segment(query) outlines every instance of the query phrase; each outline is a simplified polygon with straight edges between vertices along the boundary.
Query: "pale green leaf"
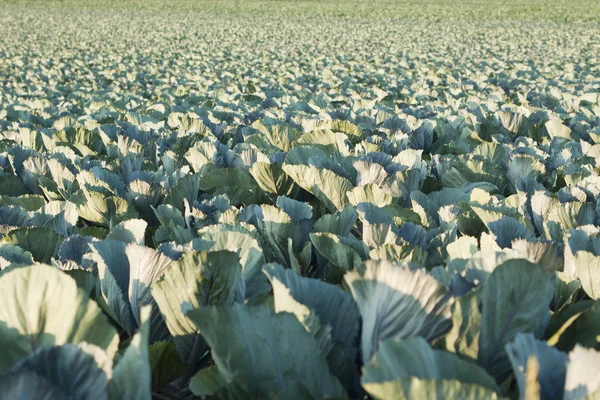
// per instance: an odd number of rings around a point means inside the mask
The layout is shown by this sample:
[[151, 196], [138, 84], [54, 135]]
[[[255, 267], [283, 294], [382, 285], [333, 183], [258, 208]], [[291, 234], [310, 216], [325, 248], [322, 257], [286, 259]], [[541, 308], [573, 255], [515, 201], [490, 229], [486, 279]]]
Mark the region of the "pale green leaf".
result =
[[13, 364], [42, 346], [54, 346], [68, 343], [77, 344], [83, 342], [94, 344], [103, 349], [112, 357], [116, 353], [118, 342], [117, 332], [110, 324], [97, 305], [78, 289], [74, 280], [56, 268], [43, 265], [35, 265], [15, 269], [0, 276], [0, 293], [13, 300], [5, 303], [0, 309], [0, 372], [4, 372], [11, 368]]

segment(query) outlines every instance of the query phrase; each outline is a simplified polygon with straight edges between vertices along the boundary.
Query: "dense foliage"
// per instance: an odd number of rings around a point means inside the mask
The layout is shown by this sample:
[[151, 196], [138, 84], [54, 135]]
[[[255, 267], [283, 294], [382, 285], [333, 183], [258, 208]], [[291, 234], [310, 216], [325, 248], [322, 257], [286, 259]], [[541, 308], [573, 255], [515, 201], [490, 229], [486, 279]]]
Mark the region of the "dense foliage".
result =
[[[421, 9], [398, 20], [406, 6], [381, 1], [352, 10], [330, 1], [287, 3], [285, 11], [269, 9], [284, 2], [224, 2], [222, 14], [200, 13], [199, 3], [213, 11], [214, 2], [178, 2], [167, 12], [162, 2], [104, 2], [73, 0], [53, 6], [23, 7], [12, 1], [0, 6], [0, 398], [63, 399], [311, 398], [440, 399], [526, 398], [579, 400], [600, 398], [600, 54], [600, 32], [593, 2], [580, 9], [567, 2], [510, 1], [488, 12], [457, 2], [448, 14], [427, 15], [428, 8], [449, 9], [444, 1], [427, 1]], [[523, 14], [501, 14], [502, 7], [522, 7]]]

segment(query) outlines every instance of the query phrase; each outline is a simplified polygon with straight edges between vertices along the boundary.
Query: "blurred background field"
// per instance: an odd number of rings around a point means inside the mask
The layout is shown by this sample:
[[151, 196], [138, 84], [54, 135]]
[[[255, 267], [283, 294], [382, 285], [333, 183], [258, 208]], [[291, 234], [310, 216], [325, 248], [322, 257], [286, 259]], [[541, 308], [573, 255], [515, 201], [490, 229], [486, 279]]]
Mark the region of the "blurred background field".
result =
[[413, 0], [405, 1], [375, 0], [371, 1], [311, 0], [294, 1], [290, 0], [177, 0], [170, 1], [156, 0], [102, 0], [98, 1], [88, 0], [2, 0], [0, 4], [4, 6], [56, 8], [160, 11], [217, 14], [268, 15], [274, 16], [281, 15], [312, 17], [317, 16], [400, 19], [453, 20], [507, 20], [573, 22], [577, 21], [600, 22], [600, 2], [593, 0], [510, 0], [502, 1], [484, 0], [480, 1], [468, 0]]

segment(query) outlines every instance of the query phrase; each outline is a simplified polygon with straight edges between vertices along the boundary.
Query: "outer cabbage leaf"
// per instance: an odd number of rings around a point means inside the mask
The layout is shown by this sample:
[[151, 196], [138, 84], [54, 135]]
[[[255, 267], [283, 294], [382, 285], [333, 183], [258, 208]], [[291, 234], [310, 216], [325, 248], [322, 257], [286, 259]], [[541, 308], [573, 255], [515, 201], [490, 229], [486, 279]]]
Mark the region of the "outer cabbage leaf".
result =
[[253, 164], [249, 171], [261, 189], [268, 193], [276, 196], [283, 195], [291, 195], [294, 189], [294, 182], [282, 169], [280, 165], [276, 163], [257, 162]]
[[213, 358], [223, 379], [228, 383], [227, 388], [230, 397], [257, 398], [267, 398], [278, 393], [290, 382], [296, 381], [302, 382], [313, 397], [345, 397], [346, 393], [336, 378], [330, 374], [325, 356], [321, 353], [315, 340], [304, 328], [293, 315], [286, 313], [275, 314], [267, 308], [260, 306], [246, 306], [237, 304], [228, 308], [207, 307], [188, 311], [187, 315], [196, 325], [212, 351]]
[[354, 188], [351, 182], [329, 170], [325, 169], [320, 169], [314, 166], [284, 164], [283, 169], [298, 185], [312, 194], [325, 204], [328, 209], [333, 212], [343, 210], [348, 201], [346, 193]]
[[206, 347], [199, 335], [198, 329], [182, 311], [182, 306], [194, 308], [200, 308], [212, 305], [219, 306], [230, 306], [234, 301], [235, 292], [242, 274], [238, 254], [227, 251], [217, 251], [213, 252], [187, 252], [178, 260], [172, 263], [159, 280], [152, 284], [152, 293], [176, 345], [182, 360], [191, 364], [196, 363]]
[[269, 286], [265, 276], [262, 272], [262, 267], [265, 263], [263, 251], [256, 237], [252, 233], [241, 228], [224, 225], [218, 226], [210, 226], [198, 232], [199, 238], [192, 241], [192, 249], [199, 251], [211, 251], [226, 250], [238, 252], [242, 269], [242, 273], [245, 283], [245, 295], [247, 299], [253, 299], [269, 290]]
[[141, 219], [131, 219], [121, 222], [113, 227], [105, 239], [110, 240], [115, 240], [127, 243], [135, 243], [144, 246], [145, 233], [148, 223]]
[[581, 286], [589, 297], [596, 300], [600, 300], [600, 257], [586, 251], [580, 251], [574, 254], [574, 260], [576, 267], [577, 276], [581, 282]]
[[314, 233], [310, 235], [311, 241], [318, 252], [324, 256], [328, 260], [336, 266], [345, 271], [349, 271], [357, 268], [363, 262], [359, 254], [349, 246], [343, 243], [338, 236], [330, 233]]
[[361, 338], [362, 359], [366, 363], [377, 350], [379, 344], [384, 340], [396, 337], [407, 339], [414, 336], [421, 336], [432, 340], [450, 328], [451, 300], [448, 289], [423, 270], [412, 270], [408, 264], [395, 264], [385, 261], [367, 261], [363, 266], [346, 274], [344, 278], [352, 293], [359, 307], [363, 320]]
[[149, 351], [149, 361], [152, 373], [152, 381], [154, 385], [165, 387], [178, 378], [184, 376], [186, 369], [185, 365], [182, 363], [176, 347], [175, 343], [171, 341], [159, 341], [150, 346]]
[[550, 315], [549, 307], [554, 295], [554, 276], [544, 271], [541, 267], [524, 260], [509, 260], [495, 269], [483, 287], [481, 295], [482, 307], [482, 317], [478, 359], [480, 364], [499, 381], [504, 380], [510, 371], [510, 363], [504, 349], [505, 345], [513, 340], [518, 333], [535, 333], [540, 337], [548, 322]]
[[600, 343], [597, 338], [600, 336], [600, 303], [589, 300], [575, 303], [568, 306], [553, 315], [549, 324], [546, 330], [546, 337], [548, 337], [548, 343], [563, 351], [570, 351], [578, 344], [585, 347], [593, 347], [600, 351]]
[[140, 311], [140, 330], [133, 337], [129, 345], [118, 362], [114, 369], [112, 378], [108, 384], [107, 391], [110, 399], [121, 400], [147, 400], [151, 398], [151, 370], [149, 360], [149, 353], [148, 346], [150, 330], [150, 322], [151, 306], [143, 306]]
[[43, 263], [49, 263], [52, 257], [56, 255], [63, 239], [63, 237], [57, 233], [46, 228], [34, 227], [36, 228], [26, 228], [14, 230], [10, 232], [0, 240], [1, 243], [13, 244], [18, 246], [31, 253], [35, 261]]
[[10, 399], [25, 399], [48, 400], [64, 400], [65, 396], [62, 392], [45, 379], [36, 374], [35, 372], [26, 370], [17, 372], [6, 373], [0, 376], [0, 390], [3, 395]]
[[11, 368], [14, 363], [41, 347], [60, 345], [68, 343], [77, 344], [83, 342], [94, 344], [103, 349], [111, 356], [115, 355], [118, 344], [118, 336], [116, 330], [110, 324], [97, 305], [78, 289], [74, 280], [56, 268], [43, 265], [35, 265], [15, 269], [0, 276], [0, 293], [13, 300], [4, 304], [0, 309], [0, 372], [4, 372]]
[[565, 389], [564, 400], [568, 400], [597, 399], [600, 394], [600, 376], [597, 372], [600, 367], [600, 352], [579, 346], [576, 346], [569, 354], [569, 365], [565, 380]]
[[[108, 313], [131, 335], [141, 327], [140, 311], [143, 306], [155, 304], [150, 291], [151, 286], [171, 264], [172, 260], [156, 250], [135, 244], [129, 244], [119, 241], [105, 240], [91, 244], [97, 264], [103, 298], [108, 307]], [[150, 334], [152, 342], [168, 337], [168, 332], [159, 310], [155, 308], [152, 312]]]
[[133, 206], [126, 200], [117, 196], [108, 196], [99, 192], [84, 190], [84, 199], [76, 199], [77, 203], [77, 207], [80, 217], [88, 221], [99, 224], [105, 227], [111, 228], [122, 221], [137, 217], [137, 212]]
[[406, 340], [396, 338], [383, 341], [374, 356], [364, 368], [362, 380], [363, 385], [374, 383], [378, 383], [394, 381], [400, 378], [416, 377], [420, 379], [457, 380], [467, 384], [480, 385], [497, 392], [498, 388], [495, 381], [487, 372], [473, 362], [461, 359], [458, 355], [441, 350], [433, 350], [424, 338], [414, 337]]
[[[37, 381], [41, 380], [51, 385], [50, 393], [60, 393], [61, 398], [69, 398], [87, 400], [100, 400], [107, 399], [106, 387], [107, 383], [107, 375], [97, 364], [94, 358], [79, 347], [71, 344], [66, 344], [59, 346], [41, 347], [24, 359], [14, 365], [10, 372], [4, 375], [0, 375], [0, 386], [3, 396], [7, 396], [3, 382], [8, 379], [18, 379], [22, 376], [31, 379], [30, 384], [35, 385]], [[26, 397], [26, 389], [19, 393], [12, 392], [11, 398], [39, 398], [38, 395], [31, 397]], [[31, 377], [32, 373], [36, 378]]]
[[437, 400], [452, 399], [475, 400], [495, 400], [500, 398], [496, 392], [490, 389], [477, 385], [468, 384], [455, 380], [420, 379], [413, 377], [409, 377], [381, 383], [365, 383], [363, 386], [368, 393], [376, 400]]
[[479, 341], [481, 329], [481, 315], [478, 304], [477, 292], [474, 291], [462, 297], [457, 298], [452, 308], [452, 328], [445, 337], [446, 348], [450, 351], [476, 360], [479, 352]]
[[301, 277], [291, 270], [287, 269], [275, 264], [269, 264], [263, 269], [273, 285], [275, 312], [292, 312], [318, 342], [324, 339], [326, 354], [332, 373], [337, 376], [346, 388], [352, 388], [354, 381], [358, 376], [357, 366], [354, 362], [358, 353], [358, 347], [360, 324], [360, 313], [356, 304], [350, 294], [334, 286], [315, 279]]
[[527, 381], [530, 365], [529, 358], [534, 357], [540, 367], [536, 378], [539, 385], [541, 398], [562, 400], [568, 361], [567, 354], [547, 345], [545, 342], [538, 340], [531, 334], [517, 334], [515, 340], [505, 346], [508, 355], [519, 387], [521, 398], [526, 398]]

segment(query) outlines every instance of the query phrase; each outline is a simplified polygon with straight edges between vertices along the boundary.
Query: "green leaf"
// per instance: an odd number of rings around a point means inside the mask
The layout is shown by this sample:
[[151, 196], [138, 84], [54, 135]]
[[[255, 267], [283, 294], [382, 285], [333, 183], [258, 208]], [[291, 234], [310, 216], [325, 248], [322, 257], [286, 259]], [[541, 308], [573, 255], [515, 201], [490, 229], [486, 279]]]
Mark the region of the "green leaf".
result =
[[562, 241], [564, 233], [581, 226], [594, 224], [595, 216], [594, 208], [590, 203], [578, 202], [571, 202], [557, 205], [549, 211], [544, 222], [544, 231], [548, 239], [552, 239]]
[[423, 270], [411, 270], [409, 264], [395, 264], [385, 261], [368, 261], [359, 268], [346, 274], [344, 279], [357, 303], [363, 319], [361, 345], [363, 362], [367, 362], [377, 350], [380, 342], [396, 337], [407, 339], [414, 336], [422, 336], [428, 339], [434, 339], [450, 328], [450, 308], [452, 302], [447, 288]]
[[107, 196], [102, 193], [84, 190], [84, 199], [77, 199], [77, 207], [80, 217], [88, 221], [110, 228], [116, 225], [120, 222], [137, 217], [137, 212], [133, 206], [126, 200], [120, 197], [114, 196]]
[[78, 187], [78, 183], [76, 182], [76, 178], [70, 170], [57, 159], [50, 159], [48, 162], [48, 167], [50, 171], [51, 179], [44, 177], [39, 178], [39, 184], [47, 197], [52, 192], [58, 194], [60, 198], [67, 200]]
[[150, 327], [150, 322], [151, 306], [145, 306], [140, 311], [140, 331], [134, 335], [129, 345], [115, 367], [113, 372], [113, 376], [107, 387], [108, 398], [118, 400], [149, 400], [151, 397], [151, 370], [148, 355], [148, 346]]
[[288, 196], [292, 194], [294, 182], [283, 170], [280, 165], [276, 163], [255, 162], [249, 170], [250, 173], [257, 183], [259, 187], [267, 193], [277, 196], [282, 196], [280, 195]]
[[348, 191], [347, 194], [348, 203], [354, 206], [364, 202], [371, 203], [379, 207], [387, 206], [393, 204], [394, 198], [387, 192], [376, 185], [372, 184], [368, 184], [363, 186], [358, 186]]
[[0, 193], [5, 196], [16, 197], [26, 194], [27, 190], [21, 179], [14, 175], [10, 175], [4, 174], [0, 176]]
[[37, 195], [24, 195], [17, 197], [11, 197], [4, 195], [0, 195], [0, 206], [18, 206], [23, 208], [28, 211], [35, 211], [41, 208], [46, 202], [43, 196]]
[[18, 246], [10, 244], [0, 244], [0, 269], [5, 269], [12, 265], [30, 265], [35, 264], [31, 253]]
[[389, 176], [386, 182], [385, 187], [393, 197], [400, 199], [401, 204], [408, 207], [411, 203], [411, 193], [421, 190], [426, 176], [426, 171], [418, 168], [411, 168], [411, 169], [399, 171]]
[[365, 133], [359, 126], [350, 122], [346, 120], [333, 120], [331, 121], [324, 121], [323, 128], [327, 127], [328, 128], [335, 132], [341, 132], [347, 135], [352, 143], [356, 144], [363, 140]]
[[185, 244], [194, 239], [194, 233], [188, 228], [182, 212], [172, 206], [163, 204], [152, 210], [153, 211], [161, 224], [154, 234], [154, 241], [158, 243], [173, 241], [179, 244]]
[[269, 286], [266, 278], [262, 272], [262, 267], [265, 263], [263, 250], [257, 239], [258, 236], [242, 228], [238, 229], [225, 225], [214, 226], [214, 225], [198, 231], [199, 238], [192, 241], [192, 246], [194, 250], [203, 251], [213, 251], [226, 250], [238, 252], [242, 269], [242, 274], [245, 282], [247, 299], [253, 299], [269, 290]]
[[545, 174], [545, 168], [544, 164], [532, 156], [520, 154], [512, 157], [512, 158], [508, 165], [507, 177], [513, 193], [517, 191], [514, 187], [514, 183], [519, 179], [524, 178], [530, 178], [538, 180], [541, 175]]
[[511, 243], [516, 239], [528, 239], [533, 236], [532, 232], [528, 230], [525, 226], [515, 219], [511, 217], [506, 216], [498, 220], [487, 224], [489, 231], [493, 234], [498, 245], [503, 249], [511, 246]]
[[47, 228], [66, 237], [72, 234], [78, 221], [78, 213], [75, 204], [67, 201], [51, 201], [43, 206], [41, 209], [34, 213], [33, 220], [34, 225]]
[[[256, 129], [260, 132], [257, 136], [266, 140], [269, 144], [277, 149], [285, 152], [289, 152], [293, 144], [301, 137], [302, 133], [296, 129], [288, 125], [280, 124], [275, 124], [267, 125], [258, 121], [252, 124], [252, 127]], [[246, 140], [251, 142], [250, 136]]]
[[579, 346], [576, 346], [569, 354], [569, 365], [565, 380], [565, 391], [564, 400], [568, 400], [597, 399], [600, 394], [600, 377], [597, 372], [600, 368], [600, 352]]
[[315, 223], [314, 230], [316, 232], [324, 232], [336, 234], [344, 237], [349, 235], [358, 218], [358, 214], [353, 206], [348, 206], [343, 210], [336, 214], [327, 214], [318, 219]]
[[581, 283], [578, 279], [569, 276], [563, 272], [556, 272], [556, 283], [555, 294], [553, 304], [553, 310], [560, 311], [565, 307], [575, 302], [578, 294], [582, 288]]
[[281, 390], [277, 394], [274, 399], [277, 400], [286, 400], [295, 398], [302, 399], [313, 399], [314, 397], [311, 393], [302, 382], [294, 381], [289, 383]]
[[49, 263], [52, 257], [56, 256], [61, 243], [64, 238], [57, 233], [46, 228], [34, 227], [36, 228], [27, 228], [17, 229], [10, 232], [0, 240], [0, 243], [14, 244], [31, 253], [35, 261], [42, 263]]
[[561, 352], [542, 341], [538, 340], [531, 334], [517, 334], [515, 340], [505, 346], [508, 355], [519, 387], [521, 398], [526, 398], [526, 392], [527, 378], [530, 365], [528, 361], [530, 357], [534, 357], [540, 367], [536, 378], [539, 383], [541, 398], [550, 400], [554, 399], [559, 400], [563, 398], [563, 392], [568, 361], [567, 354]]
[[188, 114], [185, 114], [181, 112], [171, 112], [167, 120], [167, 125], [171, 128], [175, 129], [179, 129], [190, 132], [195, 133], [201, 132], [206, 129], [205, 125], [203, 123], [200, 119], [194, 118]]
[[0, 376], [0, 392], [8, 399], [25, 399], [48, 400], [63, 400], [65, 397], [63, 393], [49, 382], [32, 371], [23, 371], [7, 373]]
[[503, 127], [510, 133], [516, 135], [525, 134], [527, 125], [527, 117], [524, 115], [516, 112], [508, 111], [500, 111], [495, 114], [499, 117]]
[[472, 292], [462, 297], [457, 298], [452, 308], [452, 327], [445, 337], [446, 348], [450, 351], [476, 360], [479, 352], [479, 342], [481, 327], [481, 314], [479, 310], [477, 292]]
[[548, 271], [560, 271], [563, 267], [564, 262], [562, 257], [559, 256], [556, 244], [551, 242], [536, 242], [522, 239], [512, 240], [511, 248], [517, 251], [525, 258], [535, 263], [544, 267]]
[[329, 233], [312, 233], [310, 236], [311, 241], [318, 252], [324, 256], [328, 260], [336, 266], [345, 271], [355, 270], [361, 264], [362, 260], [358, 253], [348, 246], [341, 242], [339, 237], [337, 235]]
[[[362, 231], [362, 239], [367, 246], [375, 247], [379, 247], [389, 243], [395, 243], [397, 239], [397, 236], [394, 230], [394, 224], [390, 215], [382, 208], [380, 208], [370, 203], [360, 203], [357, 208], [359, 217], [363, 224]], [[416, 225], [405, 224], [405, 228], [410, 228]]]
[[193, 376], [190, 382], [189, 388], [195, 395], [203, 397], [206, 396], [211, 396], [222, 390], [226, 389], [228, 383], [220, 372], [217, 366], [214, 365], [203, 369]]
[[233, 168], [219, 168], [212, 164], [208, 164], [201, 169], [200, 189], [204, 191], [208, 191], [215, 195], [226, 194], [232, 205], [238, 205], [258, 202], [262, 192], [258, 188], [252, 178], [247, 172]]
[[286, 164], [307, 166], [309, 163], [309, 159], [318, 158], [329, 158], [330, 154], [326, 151], [325, 152], [325, 147], [317, 145], [304, 145], [302, 146], [295, 146], [290, 149], [285, 159]]
[[100, 240], [105, 239], [108, 233], [108, 232], [105, 228], [93, 226], [88, 226], [82, 228], [78, 230], [78, 235], [83, 236], [92, 237]]
[[157, 207], [163, 199], [165, 194], [165, 189], [156, 182], [151, 184], [142, 180], [136, 179], [129, 183], [126, 194], [129, 201], [133, 203], [133, 204], [145, 220], [149, 221], [155, 221], [156, 217], [151, 207]]
[[[119, 241], [106, 240], [90, 244], [93, 251], [93, 256], [97, 263], [103, 298], [109, 308], [108, 312], [124, 329], [130, 336], [141, 327], [140, 311], [143, 306], [155, 304], [150, 288], [170, 265], [172, 260], [156, 250], [135, 244], [129, 244]], [[164, 339], [168, 336], [167, 329], [158, 309], [154, 308], [152, 312], [150, 334], [152, 342]]]
[[165, 387], [170, 383], [184, 375], [186, 371], [186, 366], [182, 363], [176, 347], [175, 343], [170, 341], [160, 341], [151, 345], [149, 349], [149, 360], [152, 373], [152, 384]]
[[574, 254], [574, 260], [576, 267], [577, 277], [581, 282], [581, 286], [589, 297], [595, 300], [600, 300], [600, 257], [586, 251], [580, 251]]
[[184, 210], [184, 202], [187, 201], [188, 203], [193, 205], [195, 200], [197, 199], [200, 188], [200, 182], [201, 176], [200, 172], [195, 174], [187, 175], [179, 179], [173, 187], [169, 191], [164, 203], [170, 205], [183, 212]]
[[267, 308], [260, 306], [246, 306], [237, 304], [228, 308], [206, 307], [189, 311], [187, 315], [199, 329], [212, 351], [212, 356], [223, 378], [227, 382], [230, 398], [267, 398], [276, 394], [290, 382], [296, 381], [302, 382], [313, 397], [345, 397], [346, 393], [336, 378], [331, 375], [324, 355], [320, 353], [316, 341], [302, 326], [293, 315], [286, 313], [275, 314]]
[[455, 380], [468, 384], [480, 385], [497, 392], [498, 388], [495, 381], [487, 372], [473, 362], [462, 359], [455, 354], [440, 350], [434, 350], [422, 337], [414, 337], [406, 340], [398, 338], [390, 339], [382, 342], [377, 352], [367, 365], [365, 365], [362, 380], [363, 385], [374, 383], [390, 382], [401, 378], [416, 377], [420, 379]]
[[354, 188], [351, 182], [344, 178], [327, 169], [320, 169], [314, 166], [285, 164], [282, 169], [301, 187], [319, 199], [332, 212], [343, 210], [348, 201], [346, 194], [350, 190]]
[[[182, 311], [183, 306], [196, 309], [212, 305], [219, 306], [229, 306], [233, 304], [236, 288], [241, 277], [241, 269], [238, 254], [227, 251], [217, 251], [213, 252], [187, 252], [178, 260], [172, 263], [159, 280], [152, 284], [152, 294], [164, 318], [183, 361], [194, 364], [203, 350], [194, 355], [194, 345], [197, 341], [201, 341], [198, 329]], [[199, 345], [205, 349], [206, 345]]]
[[386, 179], [388, 174], [383, 166], [377, 163], [358, 160], [353, 163], [353, 167], [356, 169], [357, 173], [357, 181], [356, 181], [359, 186], [372, 184], [378, 187], [382, 185]]
[[11, 300], [0, 307], [0, 373], [9, 370], [13, 364], [42, 346], [54, 346], [68, 343], [77, 344], [83, 342], [94, 344], [103, 349], [112, 357], [116, 352], [118, 344], [118, 336], [116, 330], [109, 323], [98, 306], [79, 289], [73, 279], [56, 268], [43, 265], [35, 265], [15, 269], [0, 276], [0, 294]]
[[29, 227], [34, 224], [29, 212], [19, 207], [12, 206], [4, 207], [0, 207], [0, 225], [1, 229], [0, 234], [3, 235], [13, 230], [20, 228], [24, 228]]
[[276, 203], [278, 207], [288, 214], [293, 221], [298, 222], [305, 220], [311, 220], [312, 216], [312, 207], [308, 203], [302, 202], [289, 198], [285, 196], [279, 196]]
[[297, 254], [301, 249], [301, 245], [305, 243], [309, 238], [308, 234], [311, 228], [312, 222], [308, 220], [294, 221], [287, 213], [280, 209], [269, 205], [264, 205], [261, 207], [262, 215], [258, 222], [258, 227], [261, 237], [265, 244], [264, 249], [270, 253], [266, 258], [270, 261], [274, 260], [290, 267], [288, 241], [292, 240], [293, 249]]
[[346, 138], [345, 135], [339, 132], [334, 132], [328, 129], [316, 129], [305, 133], [295, 142], [296, 146], [308, 145], [313, 146], [318, 146], [323, 148], [330, 153], [341, 153], [345, 155], [348, 153], [347, 146], [345, 142]]
[[368, 256], [372, 259], [377, 260], [387, 260], [393, 262], [408, 262], [422, 267], [426, 266], [428, 254], [422, 248], [405, 243], [398, 245], [391, 242], [370, 251]]
[[551, 138], [556, 138], [554, 137], [569, 139], [571, 138], [571, 129], [566, 126], [558, 119], [551, 119], [545, 123], [545, 127], [548, 133]]
[[[348, 347], [351, 352], [355, 345], [355, 341], [358, 336], [360, 316], [359, 310], [354, 300], [350, 294], [335, 286], [316, 279], [301, 277], [292, 271], [276, 264], [269, 264], [264, 267], [265, 273], [274, 286], [275, 308], [277, 312], [288, 311], [286, 302], [295, 301], [308, 307], [324, 323], [332, 327], [332, 339], [341, 343]], [[352, 360], [354, 355], [349, 354]]]
[[112, 228], [110, 232], [106, 237], [107, 240], [112, 240], [121, 241], [127, 243], [136, 243], [143, 246], [144, 242], [145, 233], [148, 223], [141, 219], [129, 219], [121, 222]]
[[548, 343], [563, 351], [570, 351], [578, 344], [586, 347], [590, 347], [600, 349], [600, 302], [594, 302], [590, 300], [571, 304], [559, 312], [553, 315], [547, 330]]
[[535, 333], [540, 336], [547, 324], [550, 316], [549, 306], [554, 294], [554, 276], [546, 272], [539, 266], [524, 260], [509, 260], [498, 267], [494, 270], [482, 289], [482, 310], [481, 331], [479, 343], [479, 363], [500, 382], [510, 373], [510, 363], [504, 349], [505, 345], [513, 340], [518, 333]]
[[[0, 375], [0, 389], [4, 386], [2, 381], [9, 379], [18, 379], [15, 375], [29, 377], [32, 373], [36, 378], [31, 380], [30, 384], [34, 385], [36, 381], [41, 380], [51, 385], [50, 393], [59, 392], [61, 397], [85, 400], [107, 399], [106, 389], [107, 381], [106, 373], [99, 367], [93, 357], [85, 352], [80, 347], [70, 344], [66, 344], [61, 346], [41, 347], [20, 362], [14, 365], [10, 372], [5, 375]], [[27, 398], [24, 392], [19, 395], [13, 394], [14, 398]], [[6, 396], [7, 392], [3, 390], [1, 395]], [[35, 396], [29, 398], [39, 398]]]
[[314, 272], [314, 267], [312, 264], [312, 242], [307, 242], [298, 254], [294, 254], [293, 244], [291, 237], [288, 240], [288, 253], [290, 260], [290, 268], [299, 275], [303, 276], [307, 276]]
[[489, 389], [478, 385], [467, 384], [456, 380], [421, 379], [413, 377], [409, 377], [381, 383], [370, 383], [362, 385], [366, 390], [375, 400], [439, 400], [450, 399], [473, 400], [495, 400], [500, 398], [495, 391]]
[[315, 279], [301, 277], [291, 270], [282, 267], [276, 264], [269, 264], [264, 267], [264, 271], [273, 286], [274, 303], [276, 312], [288, 312], [294, 314], [300, 323], [314, 336], [318, 343], [325, 341], [323, 352], [327, 357], [331, 370], [347, 388], [352, 386], [354, 380], [358, 375], [353, 367], [354, 361], [358, 353], [357, 343], [360, 329], [360, 314], [358, 308], [351, 295], [335, 286]]

